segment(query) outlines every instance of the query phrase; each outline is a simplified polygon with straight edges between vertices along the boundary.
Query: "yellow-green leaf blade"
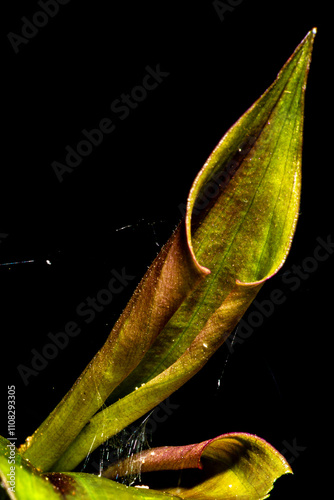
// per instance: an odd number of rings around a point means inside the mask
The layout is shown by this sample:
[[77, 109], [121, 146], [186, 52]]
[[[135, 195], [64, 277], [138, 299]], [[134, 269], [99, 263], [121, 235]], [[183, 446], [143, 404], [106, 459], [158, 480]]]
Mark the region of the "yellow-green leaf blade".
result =
[[6, 439], [0, 436], [0, 470], [1, 482], [8, 496], [12, 500], [45, 500], [46, 498], [50, 500], [60, 500], [61, 496], [57, 493], [52, 485], [47, 479], [42, 477], [39, 473], [28, 461], [24, 459], [15, 447]]

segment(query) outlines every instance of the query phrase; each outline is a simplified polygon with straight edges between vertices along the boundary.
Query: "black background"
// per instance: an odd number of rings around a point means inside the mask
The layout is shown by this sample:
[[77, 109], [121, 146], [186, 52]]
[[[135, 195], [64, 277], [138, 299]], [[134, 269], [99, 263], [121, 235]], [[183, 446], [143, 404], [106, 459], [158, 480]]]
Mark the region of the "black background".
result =
[[[321, 3], [243, 1], [221, 21], [211, 1], [185, 2], [126, 2], [122, 5], [71, 0], [26, 44], [20, 44], [16, 54], [7, 37], [8, 32], [21, 34], [23, 15], [31, 20], [40, 8], [36, 1], [14, 2], [7, 6], [3, 33], [3, 114], [1, 188], [2, 237], [0, 243], [1, 330], [3, 371], [2, 401], [6, 401], [7, 385], [15, 384], [17, 393], [17, 436], [21, 441], [35, 429], [59, 401], [101, 345], [145, 271], [180, 219], [179, 204], [185, 201], [193, 179], [223, 134], [274, 80], [278, 71], [310, 28], [318, 27], [306, 97], [302, 202], [295, 239], [284, 269], [263, 288], [258, 301], [267, 299], [272, 289], [281, 289], [287, 300], [242, 344], [236, 344], [233, 355], [224, 345], [202, 372], [169, 399], [179, 408], [154, 431], [151, 445], [189, 444], [232, 431], [256, 433], [282, 452], [286, 442], [299, 445], [298, 457], [286, 452], [296, 474], [279, 480], [270, 498], [299, 499], [306, 493], [314, 499], [326, 495], [326, 473], [321, 471], [326, 459], [329, 426], [328, 407], [330, 396], [327, 353], [331, 348], [331, 298], [327, 288], [332, 255], [301, 281], [295, 292], [282, 281], [282, 274], [312, 256], [319, 236], [325, 240], [331, 234], [330, 123], [326, 120], [331, 104], [329, 57], [332, 42], [324, 21], [330, 14]], [[48, 341], [47, 334], [61, 332], [68, 321], [77, 321], [83, 331], [25, 386], [16, 368], [20, 363], [29, 366], [33, 348], [40, 352]], [[81, 130], [96, 128], [102, 118], [111, 118], [116, 127], [60, 184], [51, 165], [55, 161], [64, 163], [67, 145], [74, 147], [83, 139]], [[111, 270], [124, 268], [136, 278], [88, 325], [76, 315], [76, 306], [108, 284]], [[146, 66], [157, 67], [170, 74], [123, 120], [109, 109], [113, 101], [142, 83]], [[0, 433], [7, 436], [5, 410]]]

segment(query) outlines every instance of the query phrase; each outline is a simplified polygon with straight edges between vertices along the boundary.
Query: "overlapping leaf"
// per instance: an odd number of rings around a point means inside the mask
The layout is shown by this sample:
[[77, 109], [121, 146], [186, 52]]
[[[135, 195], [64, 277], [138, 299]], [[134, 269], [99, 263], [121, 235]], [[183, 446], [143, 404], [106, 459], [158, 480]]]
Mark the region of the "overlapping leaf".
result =
[[[272, 85], [224, 136], [196, 178], [189, 195], [186, 218], [151, 267], [105, 344], [61, 403], [27, 443], [25, 454], [32, 462], [45, 470], [71, 470], [94, 448], [157, 405], [197, 373], [232, 331], [262, 286], [282, 266], [290, 247], [299, 211], [301, 153], [305, 88], [315, 31], [311, 30], [289, 59]], [[92, 417], [113, 390], [116, 396], [112, 405]]]

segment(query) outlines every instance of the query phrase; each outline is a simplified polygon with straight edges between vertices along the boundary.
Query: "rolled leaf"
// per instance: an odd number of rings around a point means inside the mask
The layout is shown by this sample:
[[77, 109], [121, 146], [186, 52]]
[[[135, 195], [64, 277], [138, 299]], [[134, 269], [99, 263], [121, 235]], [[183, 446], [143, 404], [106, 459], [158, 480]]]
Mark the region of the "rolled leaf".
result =
[[[192, 472], [192, 486], [182, 487], [182, 475], [179, 487], [170, 488], [166, 491], [172, 492], [185, 499], [218, 500], [225, 500], [234, 498], [252, 500], [260, 500], [267, 497], [272, 488], [274, 483], [281, 475], [292, 472], [291, 468], [285, 458], [264, 440], [256, 436], [244, 433], [230, 433], [196, 444], [184, 446], [153, 448], [142, 452], [132, 457], [110, 467], [102, 475], [106, 477], [113, 478], [123, 477], [129, 474], [168, 470], [177, 470], [193, 468], [200, 469], [200, 472]], [[142, 477], [145, 482], [145, 476]]]
[[[285, 261], [295, 230], [299, 207], [304, 96], [315, 31], [311, 30], [285, 65], [272, 85], [224, 136], [196, 178], [188, 198], [186, 218], [151, 267], [105, 344], [60, 404], [26, 444], [25, 456], [41, 469], [71, 470], [94, 448], [157, 405], [198, 372], [232, 331], [266, 280], [276, 273]], [[91, 417], [123, 379], [125, 385], [120, 388], [122, 398], [104, 410]], [[125, 380], [132, 370], [134, 374]]]
[[300, 176], [305, 84], [309, 66], [315, 30], [312, 30], [297, 48], [280, 72], [275, 82], [255, 104], [246, 112], [221, 140], [199, 173], [192, 186], [187, 203], [186, 223], [187, 239], [197, 261], [211, 271], [211, 275], [188, 297], [169, 321], [139, 365], [113, 393], [111, 398], [115, 401], [156, 376], [177, 360], [204, 326], [210, 316], [218, 309], [234, 288], [236, 283], [262, 283], [276, 272], [282, 266], [290, 247], [299, 212]]

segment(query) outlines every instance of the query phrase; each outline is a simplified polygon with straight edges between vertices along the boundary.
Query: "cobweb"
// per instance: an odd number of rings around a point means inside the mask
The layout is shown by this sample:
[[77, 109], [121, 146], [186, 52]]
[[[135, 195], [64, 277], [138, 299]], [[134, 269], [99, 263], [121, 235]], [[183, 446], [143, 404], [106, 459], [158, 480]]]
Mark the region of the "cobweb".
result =
[[[128, 473], [125, 477], [115, 478], [117, 481], [130, 486], [141, 482], [141, 472], [133, 469], [131, 459], [134, 455], [139, 454], [144, 450], [149, 449], [152, 437], [145, 427], [153, 411], [153, 410], [138, 424], [133, 424], [127, 427], [114, 436], [106, 440], [95, 452], [90, 452], [93, 448], [96, 436], [93, 438], [90, 449], [84, 461], [81, 472], [85, 471], [92, 472], [101, 477], [103, 471], [111, 465], [125, 459], [130, 459]], [[105, 409], [106, 405], [101, 401], [101, 411]], [[102, 427], [100, 430], [102, 436], [104, 432], [104, 427], [102, 422]], [[101, 398], [97, 386], [96, 393], [98, 398]]]
[[141, 481], [141, 472], [136, 471], [133, 470], [131, 458], [135, 455], [140, 454], [142, 451], [150, 448], [151, 437], [149, 435], [146, 429], [146, 424], [151, 414], [148, 414], [138, 426], [132, 426], [123, 430], [117, 435], [109, 439], [106, 444], [102, 447], [100, 460], [101, 469], [113, 463], [116, 463], [124, 459], [130, 459], [127, 477], [116, 477], [115, 480], [129, 486], [140, 483]]
[[232, 354], [231, 350], [233, 349], [237, 335], [238, 329], [238, 325], [233, 332], [231, 334], [228, 339], [230, 347], [230, 350], [226, 355], [223, 365], [223, 367], [217, 382], [217, 391], [221, 389], [222, 387], [222, 381], [229, 362], [231, 354]]

